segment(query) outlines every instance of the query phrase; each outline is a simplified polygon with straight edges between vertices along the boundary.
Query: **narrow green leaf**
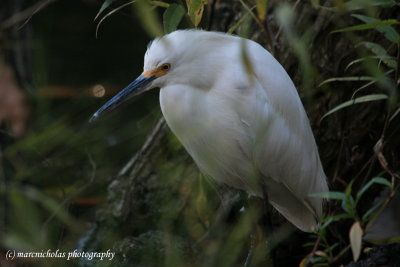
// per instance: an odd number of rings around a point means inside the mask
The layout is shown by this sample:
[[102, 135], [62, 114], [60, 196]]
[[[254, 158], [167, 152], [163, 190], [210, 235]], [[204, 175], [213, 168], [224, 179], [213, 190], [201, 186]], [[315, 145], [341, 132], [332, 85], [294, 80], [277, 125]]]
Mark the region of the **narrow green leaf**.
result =
[[333, 219], [331, 220], [337, 221], [343, 219], [347, 219], [351, 218], [351, 215], [347, 213], [345, 213], [341, 214], [335, 215], [331, 217]]
[[351, 66], [355, 64], [360, 62], [365, 61], [366, 58], [364, 56], [363, 58], [359, 58], [354, 60], [349, 63], [348, 64], [345, 68], [345, 71], [347, 71], [350, 67]]
[[167, 8], [171, 5], [170, 4], [160, 1], [150, 1], [151, 4], [155, 6], [159, 6], [162, 7]]
[[[380, 32], [389, 40], [394, 43], [396, 43], [399, 41], [400, 37], [399, 33], [392, 27], [390, 26], [379, 26], [381, 27], [376, 27], [376, 30]], [[374, 18], [358, 14], [353, 14], [352, 16], [366, 23], [370, 23], [381, 22], [381, 20]]]
[[142, 24], [143, 28], [152, 38], [163, 35], [163, 28], [154, 9], [150, 4], [150, 1], [146, 0], [137, 0], [137, 4], [135, 5], [136, 11], [139, 17]]
[[393, 25], [394, 24], [398, 24], [398, 21], [394, 19], [388, 19], [390, 20], [386, 20], [375, 22], [358, 25], [352, 26], [337, 30], [332, 31], [331, 33], [346, 32], [351, 31], [355, 31], [371, 29], [383, 26]]
[[[383, 57], [383, 58], [379, 56], [367, 56], [369, 57], [365, 57], [354, 60], [349, 63], [348, 64], [345, 68], [345, 72], [346, 71], [353, 65], [360, 62], [364, 61], [368, 59], [382, 59], [380, 58], [387, 60], [385, 59], [389, 60], [393, 60], [394, 58], [390, 56], [386, 57]], [[390, 63], [391, 66], [389, 67], [393, 67], [393, 63]], [[384, 63], [387, 65], [389, 64]]]
[[245, 68], [247, 76], [248, 79], [250, 83], [254, 82], [255, 73], [253, 65], [247, 51], [247, 43], [242, 38], [241, 47], [241, 57], [242, 63]]
[[395, 58], [388, 55], [385, 49], [380, 45], [376, 43], [364, 41], [364, 42], [359, 43], [362, 45], [372, 52], [377, 55], [380, 60], [382, 61], [388, 66], [394, 69], [397, 67], [397, 63]]
[[324, 115], [321, 119], [321, 121], [326, 117], [344, 108], [352, 105], [366, 102], [375, 101], [381, 100], [388, 99], [388, 96], [384, 94], [371, 94], [373, 95], [368, 95], [356, 98], [345, 102], [339, 105], [332, 109]]
[[308, 242], [303, 244], [302, 247], [314, 247], [315, 246], [315, 242], [311, 241], [313, 242]]
[[362, 89], [366, 88], [371, 85], [377, 82], [377, 80], [374, 80], [369, 82], [365, 84], [364, 84], [360, 87], [355, 90], [352, 95], [351, 99], [354, 99], [356, 94], [360, 92]]
[[362, 218], [362, 220], [364, 223], [370, 220], [370, 219], [373, 214], [382, 204], [383, 203], [378, 203], [376, 204], [365, 213], [364, 214]]
[[347, 197], [345, 193], [332, 191], [331, 192], [327, 192], [315, 193], [309, 195], [310, 197], [314, 197], [330, 199], [346, 200]]
[[379, 56], [389, 56], [386, 52], [386, 50], [380, 45], [376, 43], [365, 41], [360, 43], [357, 45], [362, 45], [371, 51], [375, 54]]
[[333, 82], [351, 81], [368, 81], [375, 80], [375, 78], [370, 76], [352, 76], [350, 77], [334, 77], [326, 80], [320, 83], [318, 86], [319, 87], [325, 84]]
[[400, 112], [400, 108], [398, 108], [390, 118], [389, 121], [390, 123]]
[[234, 24], [227, 32], [228, 34], [232, 34], [237, 28], [238, 27], [247, 19], [250, 14], [248, 11], [247, 13], [242, 16], [239, 21]]
[[353, 180], [355, 179], [351, 180], [349, 184], [347, 186], [345, 192], [346, 196], [350, 196], [351, 194], [352, 186], [355, 180]]
[[396, 2], [393, 0], [369, 0], [369, 3], [374, 6], [393, 7], [391, 6], [396, 5]]
[[256, 7], [257, 11], [258, 17], [261, 21], [264, 21], [266, 19], [267, 9], [268, 0], [255, 0]]
[[361, 251], [362, 245], [362, 241], [363, 231], [360, 222], [358, 222], [358, 221], [354, 223], [351, 228], [349, 234], [350, 243], [354, 262], [358, 262], [357, 261], [359, 258]]
[[367, 7], [374, 6], [391, 7], [397, 4], [396, 3], [394, 0], [350, 0], [345, 3], [345, 8], [348, 10], [364, 9]]
[[111, 5], [111, 3], [115, 1], [116, 0], [105, 0], [102, 5], [99, 11], [95, 17], [94, 20], [95, 21], [105, 9]]
[[379, 177], [376, 177], [372, 179], [357, 193], [356, 199], [356, 203], [358, 202], [361, 197], [365, 192], [366, 191], [375, 183], [385, 185], [389, 187], [392, 187], [392, 184], [387, 179]]
[[349, 219], [353, 217], [350, 214], [346, 213], [342, 213], [337, 215], [329, 216], [327, 220], [320, 226], [320, 230], [325, 228], [331, 224], [333, 222], [338, 221], [344, 219]]
[[334, 223], [334, 219], [331, 217], [333, 216], [329, 217], [320, 227], [319, 230], [321, 230], [325, 228], [331, 224], [333, 221]]
[[101, 19], [97, 25], [96, 30], [96, 39], [98, 35], [98, 31], [100, 26], [105, 19], [113, 14], [126, 6], [127, 6], [134, 3], [136, 1], [134, 0], [133, 1], [126, 3], [114, 9], [108, 13]]
[[164, 32], [167, 34], [175, 30], [176, 30], [184, 15], [185, 11], [184, 7], [180, 5], [176, 4], [171, 4], [165, 11], [163, 15]]
[[354, 218], [355, 217], [354, 210], [353, 211], [352, 207], [348, 201], [344, 200], [343, 202], [342, 200], [342, 206], [341, 204], [342, 209], [348, 213], [351, 218]]

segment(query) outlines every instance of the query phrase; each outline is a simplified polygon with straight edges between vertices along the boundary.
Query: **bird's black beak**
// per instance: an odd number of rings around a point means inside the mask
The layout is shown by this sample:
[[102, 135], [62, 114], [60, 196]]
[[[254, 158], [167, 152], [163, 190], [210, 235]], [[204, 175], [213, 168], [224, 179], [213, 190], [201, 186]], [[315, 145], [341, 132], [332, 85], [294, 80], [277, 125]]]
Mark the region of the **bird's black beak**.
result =
[[90, 119], [89, 122], [93, 122], [102, 115], [112, 110], [122, 103], [134, 96], [138, 95], [147, 89], [147, 85], [157, 78], [156, 76], [146, 76], [142, 74], [134, 81], [116, 95], [102, 106], [99, 110], [96, 111]]

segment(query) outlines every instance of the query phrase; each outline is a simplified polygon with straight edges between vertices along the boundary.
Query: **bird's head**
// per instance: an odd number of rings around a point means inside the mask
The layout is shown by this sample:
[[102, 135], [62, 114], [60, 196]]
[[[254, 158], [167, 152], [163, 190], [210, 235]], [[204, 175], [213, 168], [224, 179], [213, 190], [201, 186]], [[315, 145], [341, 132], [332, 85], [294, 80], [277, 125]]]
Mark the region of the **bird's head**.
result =
[[[109, 112], [127, 100], [148, 90], [153, 88], [162, 86], [165, 81], [165, 77], [171, 72], [172, 65], [171, 60], [164, 51], [160, 51], [160, 49], [152, 49], [152, 43], [150, 43], [149, 47], [146, 53], [145, 57], [144, 72], [131, 83], [111, 99], [104, 104], [101, 108], [96, 111], [90, 119], [90, 122], [94, 121], [104, 114]], [[149, 51], [155, 51], [152, 53]]]
[[90, 122], [112, 110], [119, 105], [129, 99], [141, 93], [154, 88], [163, 88], [169, 85], [178, 84], [189, 84], [193, 88], [205, 89], [211, 88], [210, 84], [218, 74], [222, 67], [215, 65], [224, 60], [215, 60], [216, 57], [221, 58], [221, 49], [226, 41], [231, 41], [233, 37], [227, 38], [225, 34], [190, 30], [188, 31], [176, 31], [155, 40], [150, 43], [146, 52], [144, 60], [144, 68], [142, 74], [135, 80], [106, 103], [91, 117]]

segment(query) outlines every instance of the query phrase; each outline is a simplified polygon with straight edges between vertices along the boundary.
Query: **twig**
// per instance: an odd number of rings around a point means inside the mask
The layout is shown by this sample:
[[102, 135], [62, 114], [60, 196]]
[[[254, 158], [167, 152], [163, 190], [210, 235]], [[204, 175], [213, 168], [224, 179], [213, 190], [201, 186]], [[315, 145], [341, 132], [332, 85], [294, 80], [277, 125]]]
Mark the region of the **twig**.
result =
[[97, 25], [96, 30], [96, 40], [98, 37], [98, 31], [101, 24], [105, 19], [121, 9], [135, 2], [135, 0], [132, 1], [127, 3], [126, 3], [114, 9], [108, 13], [101, 19]]
[[345, 137], [343, 131], [342, 132], [342, 138], [340, 146], [340, 148], [338, 156], [336, 163], [335, 171], [334, 174], [332, 182], [335, 182], [333, 181], [337, 180], [342, 183], [346, 188], [348, 184], [338, 177], [338, 176], [340, 161], [343, 150], [344, 144], [344, 139]]
[[350, 248], [352, 246], [348, 245], [347, 245], [339, 254], [328, 263], [332, 264], [329, 266], [335, 266], [334, 263], [338, 261], [343, 255], [345, 255]]
[[273, 49], [274, 48], [271, 36], [270, 36], [268, 31], [261, 21], [260, 21], [254, 13], [251, 8], [249, 8], [243, 0], [239, 0], [240, 2], [243, 6], [250, 14], [256, 22], [263, 32], [267, 42], [271, 49]]
[[28, 23], [33, 16], [38, 12], [51, 3], [57, 1], [55, 0], [44, 0], [20, 12], [13, 15], [9, 18], [4, 21], [1, 25], [2, 30], [3, 29], [7, 29], [24, 20], [26, 21], [17, 29], [19, 30]]
[[[92, 174], [89, 180], [89, 182], [85, 182], [85, 184], [77, 189], [77, 190], [64, 198], [57, 208], [45, 221], [42, 225], [42, 229], [46, 228], [48, 224], [58, 213], [64, 205], [70, 202], [70, 201], [78, 196], [93, 184], [96, 172], [97, 167], [96, 164], [88, 150], [86, 148], [86, 154], [87, 152], [89, 162], [92, 167]], [[65, 195], [65, 193], [63, 190], [63, 195]]]
[[[126, 174], [127, 174], [128, 170], [132, 168], [137, 162], [143, 156], [148, 154], [152, 147], [152, 145], [161, 132], [165, 126], [165, 122], [164, 118], [160, 118], [156, 125], [153, 129], [152, 131], [141, 148], [139, 152], [136, 153], [122, 169], [119, 173], [117, 177], [120, 177]], [[142, 163], [137, 166], [135, 166], [135, 168], [132, 172], [132, 173], [136, 171], [137, 172], [141, 170], [144, 164]]]
[[396, 87], [398, 87], [398, 83], [397, 85], [399, 79], [399, 75], [400, 61], [400, 42], [397, 42], [397, 66], [395, 70], [395, 90], [397, 89]]
[[205, 234], [197, 240], [193, 247], [194, 248], [198, 247], [202, 245], [216, 229], [219, 224], [228, 217], [229, 213], [234, 205], [240, 200], [240, 196], [239, 194], [235, 194], [233, 195], [229, 194], [221, 204], [216, 214], [216, 217], [213, 223]]
[[313, 257], [314, 256], [316, 252], [318, 247], [321, 240], [321, 236], [318, 236], [317, 240], [316, 241], [312, 251], [308, 256], [308, 258], [306, 264], [303, 266], [307, 266], [307, 265]]
[[389, 169], [387, 161], [382, 152], [383, 148], [383, 142], [382, 138], [378, 140], [374, 147], [374, 151], [382, 168], [387, 172], [393, 177], [395, 177], [400, 180], [400, 176], [393, 172]]

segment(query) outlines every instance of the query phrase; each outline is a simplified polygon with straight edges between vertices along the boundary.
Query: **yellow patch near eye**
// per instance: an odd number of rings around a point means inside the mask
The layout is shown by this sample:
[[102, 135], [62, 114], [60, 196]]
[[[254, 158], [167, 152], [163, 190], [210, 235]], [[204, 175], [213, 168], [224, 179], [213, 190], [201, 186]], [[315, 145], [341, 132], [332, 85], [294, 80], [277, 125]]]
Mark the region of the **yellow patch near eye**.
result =
[[[145, 72], [142, 73], [143, 76], [148, 77], [154, 76], [159, 77], [166, 75], [169, 70], [170, 66], [169, 64], [164, 64], [158, 67], [153, 70]], [[165, 67], [168, 66], [167, 68]]]

